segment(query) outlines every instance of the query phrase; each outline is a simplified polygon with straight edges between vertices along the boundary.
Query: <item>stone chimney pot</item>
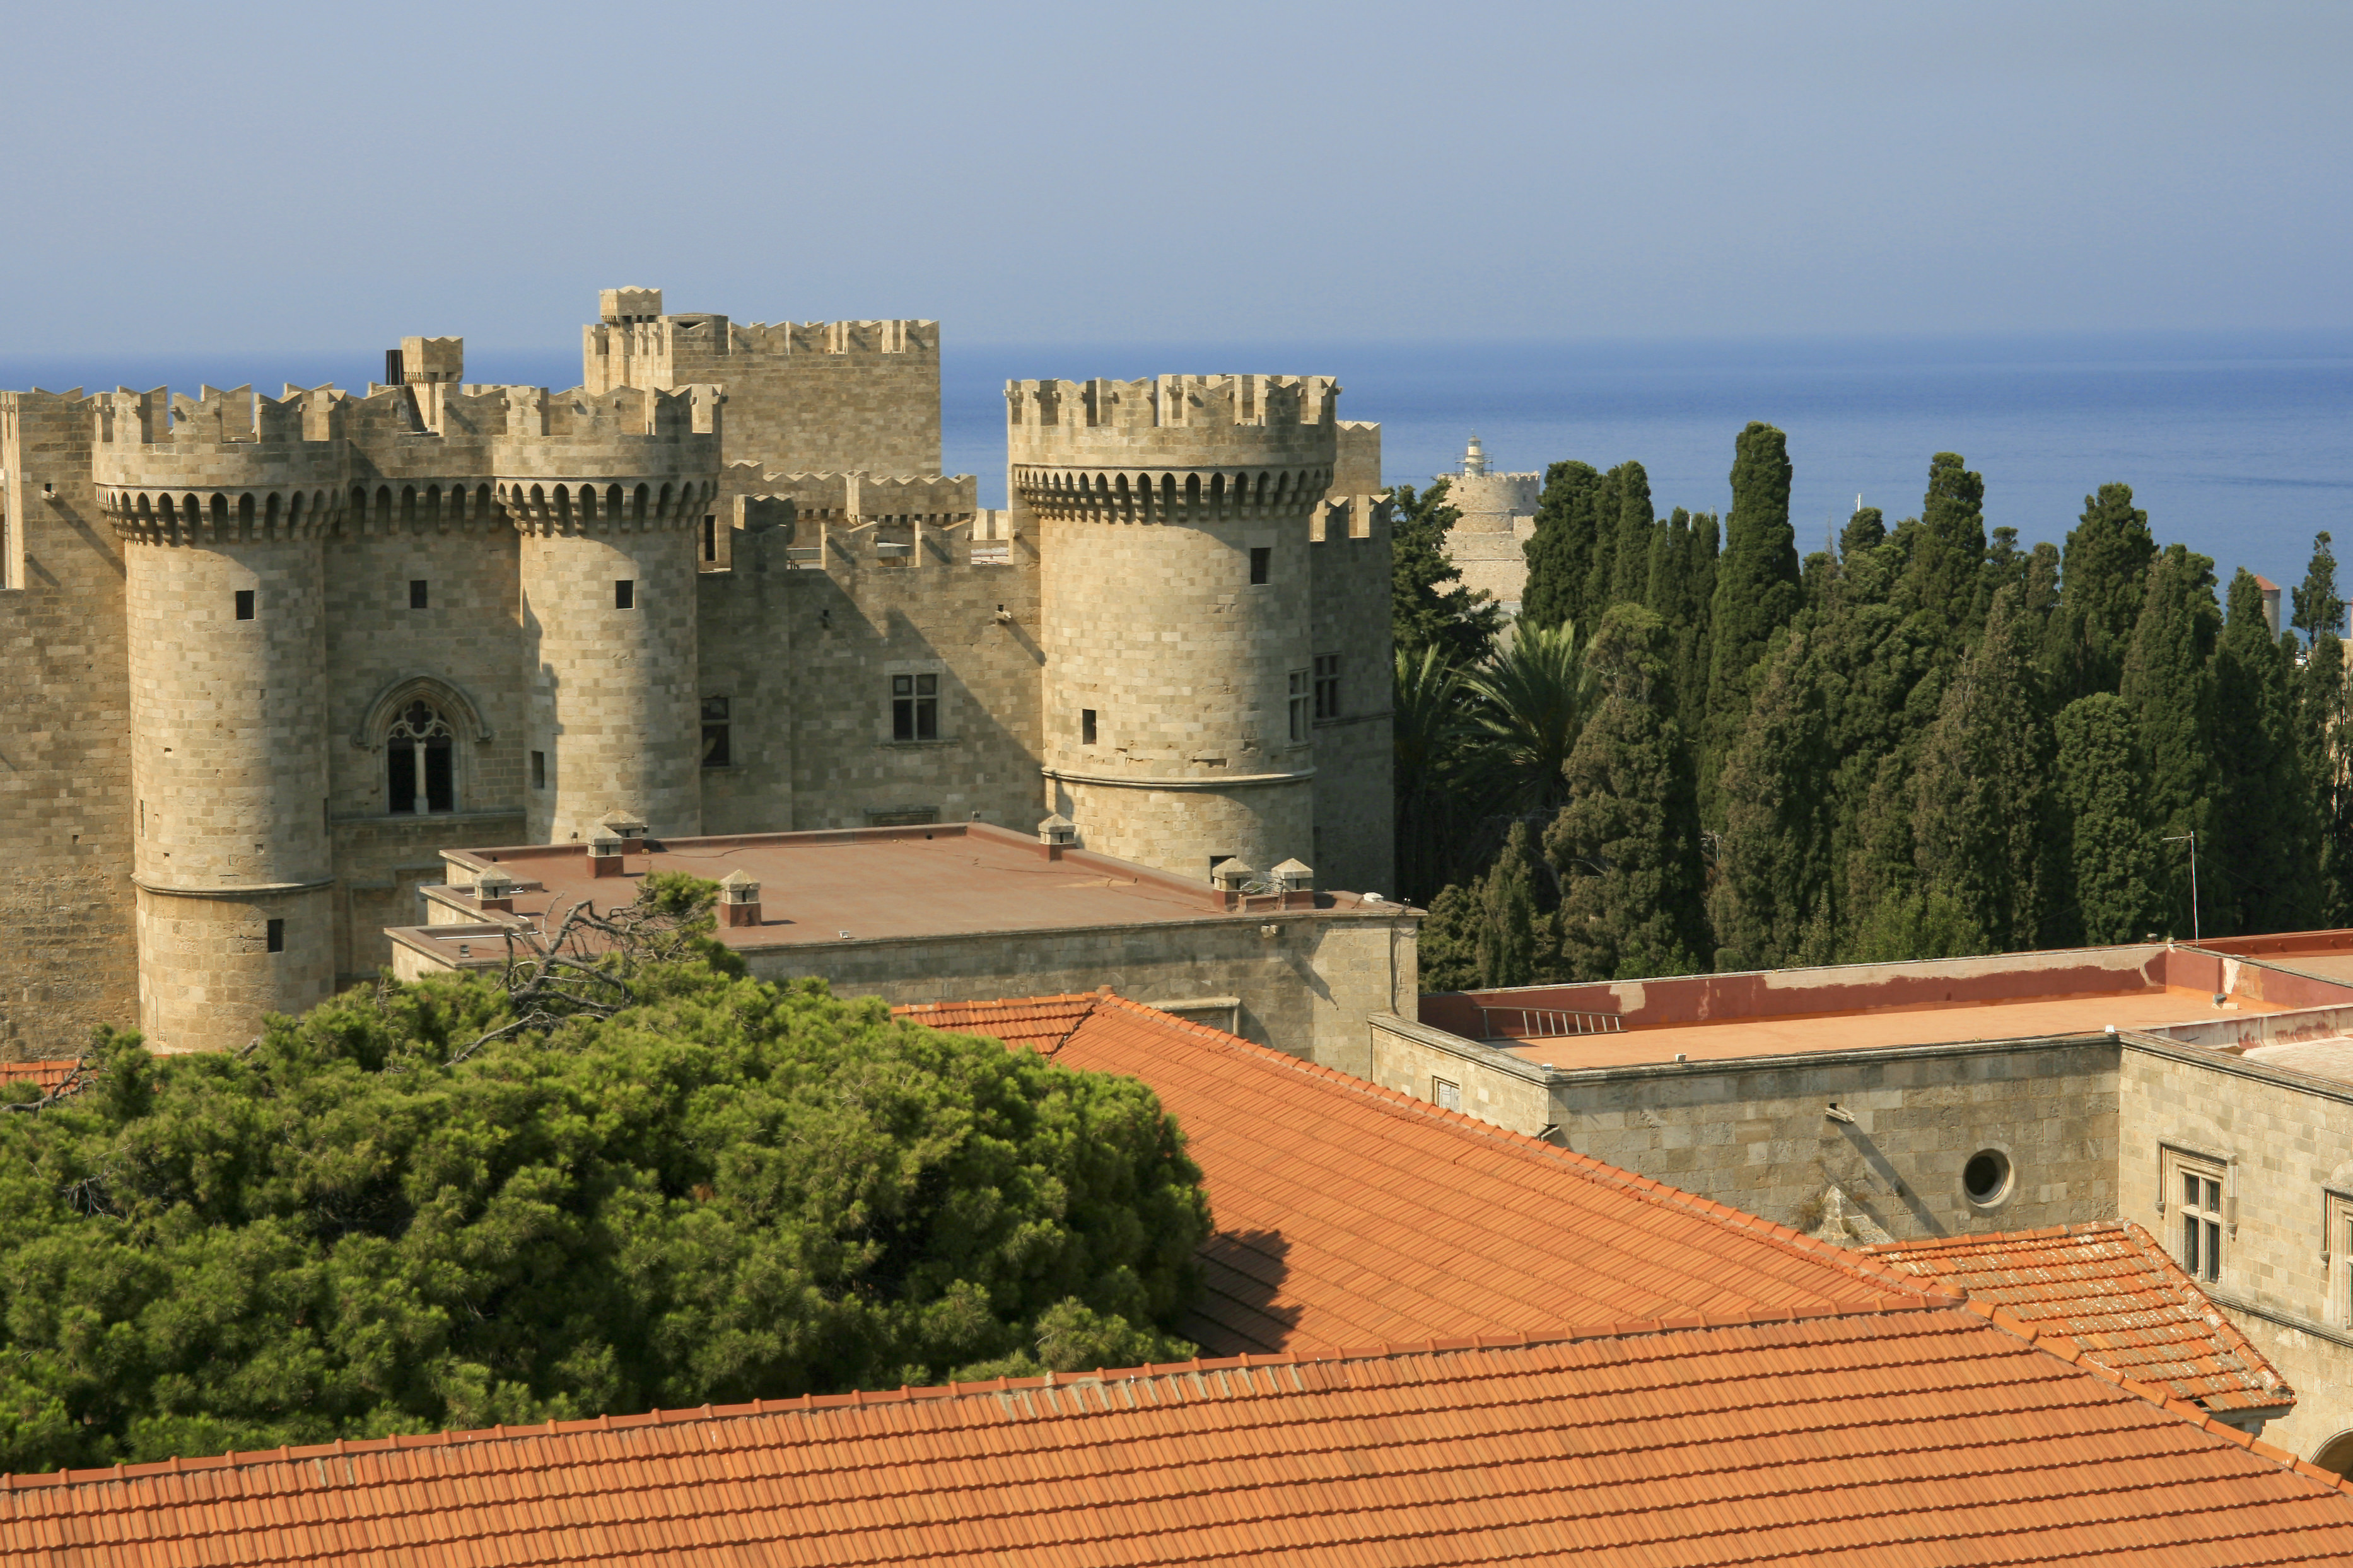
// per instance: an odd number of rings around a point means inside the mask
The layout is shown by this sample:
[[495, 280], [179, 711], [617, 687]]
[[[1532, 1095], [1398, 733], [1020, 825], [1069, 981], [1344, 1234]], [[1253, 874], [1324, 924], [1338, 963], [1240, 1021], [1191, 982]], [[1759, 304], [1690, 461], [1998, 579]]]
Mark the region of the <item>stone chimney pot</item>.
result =
[[730, 927], [756, 926], [762, 923], [760, 883], [738, 868], [720, 880], [720, 902], [723, 923]]

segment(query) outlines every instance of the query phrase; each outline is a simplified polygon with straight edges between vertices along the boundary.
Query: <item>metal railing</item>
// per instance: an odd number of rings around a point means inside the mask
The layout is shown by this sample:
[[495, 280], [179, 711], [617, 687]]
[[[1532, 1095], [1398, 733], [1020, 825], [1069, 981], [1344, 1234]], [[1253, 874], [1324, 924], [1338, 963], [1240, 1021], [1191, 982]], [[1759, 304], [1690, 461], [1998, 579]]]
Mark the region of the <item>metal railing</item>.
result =
[[1569, 1010], [1509, 1006], [1480, 1006], [1482, 1037], [1487, 1040], [1553, 1037], [1623, 1032], [1623, 1022], [1620, 1015]]

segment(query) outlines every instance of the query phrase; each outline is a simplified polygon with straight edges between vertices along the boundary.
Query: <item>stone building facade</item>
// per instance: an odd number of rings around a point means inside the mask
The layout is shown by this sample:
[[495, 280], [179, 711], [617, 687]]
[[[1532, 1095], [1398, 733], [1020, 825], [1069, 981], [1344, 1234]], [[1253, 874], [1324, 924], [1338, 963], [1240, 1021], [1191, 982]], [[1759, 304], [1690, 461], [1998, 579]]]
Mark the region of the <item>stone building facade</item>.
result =
[[459, 340], [409, 338], [367, 392], [0, 393], [0, 647], [16, 677], [0, 721], [0, 836], [13, 859], [0, 904], [0, 1051], [28, 1057], [70, 1051], [95, 1024], [140, 1025], [165, 1049], [241, 1046], [267, 1010], [298, 1010], [388, 962], [385, 927], [412, 924], [446, 847], [574, 840], [617, 810], [670, 836], [979, 819], [1026, 830], [1060, 810], [1082, 843], [1202, 878], [1212, 857], [1312, 863], [1326, 888], [1389, 884], [1388, 537], [1376, 426], [1342, 423], [1329, 381], [1265, 376], [1019, 384], [1008, 389], [1011, 507], [984, 511], [970, 476], [940, 476], [939, 330], [931, 321], [761, 324], [664, 312], [659, 289], [610, 289], [584, 337], [584, 381], [572, 391], [466, 384]]
[[1460, 571], [1463, 586], [1489, 595], [1516, 616], [1528, 575], [1524, 546], [1532, 536], [1544, 477], [1536, 472], [1505, 473], [1493, 470], [1479, 437], [1472, 434], [1454, 473], [1436, 477], [1448, 484], [1447, 501], [1461, 514], [1447, 534], [1444, 548], [1451, 563]]

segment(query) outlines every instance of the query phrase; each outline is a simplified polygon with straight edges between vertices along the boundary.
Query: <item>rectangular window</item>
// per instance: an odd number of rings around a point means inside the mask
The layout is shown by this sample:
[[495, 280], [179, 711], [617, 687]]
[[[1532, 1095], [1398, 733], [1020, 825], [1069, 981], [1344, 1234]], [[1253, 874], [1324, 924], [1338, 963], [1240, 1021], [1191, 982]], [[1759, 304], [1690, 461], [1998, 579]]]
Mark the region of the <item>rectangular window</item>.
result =
[[702, 765], [707, 768], [723, 768], [731, 765], [730, 737], [730, 700], [725, 697], [705, 697], [701, 703], [702, 734]]
[[1432, 1077], [1433, 1100], [1442, 1109], [1460, 1111], [1461, 1107], [1461, 1097], [1459, 1086], [1453, 1082]]
[[899, 742], [932, 741], [938, 739], [938, 675], [927, 674], [892, 675], [892, 739]]
[[423, 610], [428, 608], [428, 580], [410, 580], [409, 584], [409, 607], [413, 610]]
[[702, 521], [703, 534], [703, 543], [702, 559], [706, 562], [716, 562], [716, 515], [707, 514]]
[[1309, 740], [1310, 722], [1310, 676], [1308, 670], [1291, 671], [1288, 679], [1288, 725], [1290, 741], [1295, 744]]
[[1339, 670], [1339, 656], [1335, 654], [1315, 655], [1314, 661], [1314, 717], [1318, 720], [1331, 720], [1340, 717]]
[[1250, 551], [1250, 583], [1254, 585], [1264, 584], [1270, 583], [1271, 547], [1252, 547]]
[[266, 946], [269, 952], [280, 952], [284, 951], [284, 931], [285, 922], [283, 919], [275, 918], [266, 921]]
[[633, 580], [617, 580], [615, 584], [615, 604], [617, 610], [628, 610], [634, 608], [634, 590], [635, 584]]
[[256, 619], [256, 591], [248, 589], [235, 591], [234, 598], [235, 618], [242, 622]]
[[546, 788], [546, 761], [544, 751], [533, 751], [530, 754], [530, 777], [531, 786], [535, 789]]
[[2329, 1300], [2327, 1320], [2342, 1328], [2353, 1326], [2353, 1195], [2330, 1191], [2325, 1194], [2324, 1256], [2327, 1263]]
[[1097, 710], [1092, 709], [1082, 709], [1081, 715], [1082, 744], [1092, 745], [1096, 744], [1098, 740], [1098, 721]]
[[2221, 1277], [2228, 1225], [2226, 1210], [2227, 1166], [2212, 1158], [2168, 1148], [2161, 1150], [2161, 1188], [2173, 1210], [2170, 1228], [2178, 1262], [2191, 1278], [2204, 1283], [2218, 1282]]

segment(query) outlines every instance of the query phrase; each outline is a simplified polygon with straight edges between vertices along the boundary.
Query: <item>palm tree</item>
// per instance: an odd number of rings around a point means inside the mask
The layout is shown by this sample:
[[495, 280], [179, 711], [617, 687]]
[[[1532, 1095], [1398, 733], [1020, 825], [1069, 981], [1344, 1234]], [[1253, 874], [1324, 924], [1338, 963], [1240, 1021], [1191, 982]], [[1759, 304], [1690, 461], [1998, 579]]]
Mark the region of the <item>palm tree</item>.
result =
[[1400, 650], [1395, 654], [1393, 710], [1396, 781], [1395, 843], [1400, 897], [1425, 905], [1455, 875], [1477, 814], [1475, 804], [1465, 798], [1464, 753], [1472, 731], [1465, 712], [1471, 701], [1461, 676], [1437, 645], [1414, 652]]
[[1512, 638], [1462, 681], [1476, 700], [1471, 711], [1475, 729], [1470, 765], [1480, 805], [1487, 810], [1539, 824], [1548, 823], [1567, 795], [1563, 768], [1598, 698], [1597, 687], [1586, 667], [1573, 622], [1546, 629], [1524, 620], [1514, 624]]

